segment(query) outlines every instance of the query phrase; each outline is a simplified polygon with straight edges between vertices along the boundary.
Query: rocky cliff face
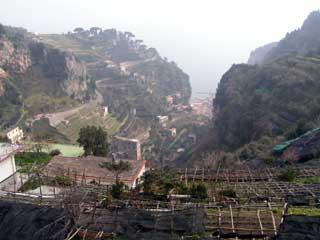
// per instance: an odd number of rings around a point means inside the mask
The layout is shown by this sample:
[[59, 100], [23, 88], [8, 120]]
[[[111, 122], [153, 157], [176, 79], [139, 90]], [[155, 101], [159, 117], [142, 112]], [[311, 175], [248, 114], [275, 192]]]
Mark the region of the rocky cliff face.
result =
[[15, 48], [13, 44], [9, 39], [4, 36], [0, 40], [0, 66], [5, 69], [7, 70], [7, 72], [22, 74], [26, 72], [31, 65], [31, 61], [28, 50], [24, 48]]
[[[88, 78], [85, 66], [74, 54], [51, 47], [39, 42], [34, 35], [23, 30], [15, 28], [1, 26], [0, 45], [0, 128], [4, 128], [14, 124], [19, 120], [22, 112], [32, 115], [42, 112], [48, 112], [54, 109], [64, 108], [67, 102], [88, 100], [94, 91], [94, 87]], [[65, 100], [61, 101], [62, 97]]]
[[301, 29], [295, 31], [287, 35], [277, 46], [272, 48], [262, 63], [254, 66], [245, 64], [235, 65], [223, 76], [219, 84], [214, 104], [215, 116], [215, 137], [219, 146], [227, 150], [235, 150], [252, 141], [256, 141], [265, 136], [273, 137], [286, 135], [286, 133], [296, 126], [299, 120], [304, 120], [315, 128], [319, 123], [320, 109], [319, 105], [320, 101], [319, 95], [320, 89], [320, 59], [316, 53], [320, 47], [320, 32], [318, 31], [320, 23], [320, 12], [313, 12], [305, 22]]
[[74, 98], [79, 100], [83, 100], [86, 96], [88, 89], [88, 82], [86, 69], [85, 65], [81, 62], [71, 53], [48, 47], [42, 43], [35, 42], [31, 42], [28, 46], [30, 50], [30, 58], [32, 63], [35, 67], [40, 69], [45, 77], [50, 80], [56, 82], [57, 86], [60, 86], [62, 90], [68, 95]]

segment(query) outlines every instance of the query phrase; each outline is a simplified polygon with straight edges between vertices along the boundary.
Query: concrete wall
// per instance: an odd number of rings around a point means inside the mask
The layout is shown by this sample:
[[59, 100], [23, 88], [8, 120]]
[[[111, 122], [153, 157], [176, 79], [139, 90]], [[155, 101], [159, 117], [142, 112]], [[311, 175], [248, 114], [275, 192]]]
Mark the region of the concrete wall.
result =
[[16, 168], [14, 156], [13, 155], [0, 162], [0, 182], [1, 182], [6, 179], [12, 175], [16, 172]]
[[119, 137], [118, 138], [117, 136], [113, 138], [111, 149], [113, 153], [121, 153], [125, 156], [121, 156], [125, 159], [136, 160], [140, 160], [142, 159], [141, 152], [141, 147], [140, 142], [136, 139], [131, 139]]
[[131, 187], [134, 188], [136, 187], [137, 183], [136, 181], [140, 179], [139, 178], [143, 176], [143, 175], [146, 171], [146, 169], [145, 164], [144, 164], [137, 176], [136, 179], [136, 180]]

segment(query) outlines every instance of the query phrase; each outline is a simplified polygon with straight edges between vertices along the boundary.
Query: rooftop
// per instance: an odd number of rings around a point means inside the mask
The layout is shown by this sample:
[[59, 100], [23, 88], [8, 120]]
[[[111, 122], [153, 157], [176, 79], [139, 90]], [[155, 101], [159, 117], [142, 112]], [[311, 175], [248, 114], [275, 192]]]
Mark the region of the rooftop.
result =
[[[110, 185], [114, 184], [115, 180], [115, 173], [101, 167], [101, 164], [105, 162], [110, 162], [113, 160], [111, 158], [97, 157], [92, 156], [82, 157], [71, 157], [55, 156], [44, 169], [45, 173], [52, 177], [59, 175], [65, 175], [70, 174], [70, 177], [74, 179], [76, 175], [77, 181], [81, 181], [85, 174], [86, 183], [89, 183], [94, 180], [102, 184], [106, 185]], [[144, 169], [145, 165], [145, 161], [129, 160], [122, 160], [128, 162], [129, 162], [131, 170], [124, 172], [119, 175], [120, 180], [129, 186], [133, 185]]]
[[130, 142], [134, 142], [137, 143], [140, 141], [137, 139], [128, 138], [117, 136], [113, 137], [118, 140]]
[[6, 158], [11, 154], [20, 149], [20, 146], [16, 145], [14, 145], [7, 143], [0, 143], [0, 161], [4, 159], [5, 158]]

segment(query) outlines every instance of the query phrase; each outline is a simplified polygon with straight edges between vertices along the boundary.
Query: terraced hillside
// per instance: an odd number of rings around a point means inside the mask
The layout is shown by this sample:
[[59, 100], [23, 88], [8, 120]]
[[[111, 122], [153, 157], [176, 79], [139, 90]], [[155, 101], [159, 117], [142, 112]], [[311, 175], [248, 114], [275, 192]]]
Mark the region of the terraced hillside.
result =
[[162, 58], [154, 48], [149, 48], [143, 44], [142, 40], [137, 40], [132, 33], [126, 32], [120, 32], [113, 29], [103, 30], [99, 28], [92, 28], [88, 30], [78, 28], [71, 33], [59, 35], [56, 34], [40, 35], [39, 40], [53, 46], [73, 53], [86, 64], [89, 74], [96, 84], [97, 89], [101, 97], [100, 101], [109, 106], [110, 111], [118, 118], [124, 119], [135, 109], [141, 109], [147, 116], [156, 116], [166, 111], [166, 96], [174, 96], [176, 104], [188, 104], [191, 93], [191, 90], [188, 76], [174, 63]]

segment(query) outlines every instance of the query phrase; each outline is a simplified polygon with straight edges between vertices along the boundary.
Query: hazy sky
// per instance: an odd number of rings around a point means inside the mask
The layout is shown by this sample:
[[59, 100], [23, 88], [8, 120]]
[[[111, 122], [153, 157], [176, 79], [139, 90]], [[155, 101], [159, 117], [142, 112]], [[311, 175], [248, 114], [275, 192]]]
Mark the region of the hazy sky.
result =
[[0, 15], [0, 22], [7, 25], [20, 26], [32, 31], [42, 33], [57, 33], [66, 32], [79, 26], [87, 28], [93, 26], [105, 28], [113, 28], [133, 32], [139, 39], [143, 39], [147, 45], [157, 48], [162, 56], [166, 56], [171, 60], [176, 61], [183, 70], [190, 75], [194, 93], [201, 92], [215, 91], [218, 82], [223, 74], [234, 63], [246, 62], [251, 50], [267, 43], [279, 40], [288, 32], [300, 27], [303, 21], [312, 10], [318, 10], [320, 6], [320, 0], [1, 0]]

